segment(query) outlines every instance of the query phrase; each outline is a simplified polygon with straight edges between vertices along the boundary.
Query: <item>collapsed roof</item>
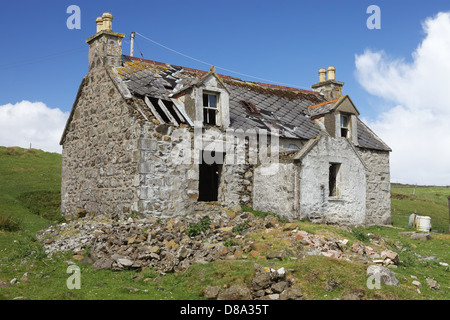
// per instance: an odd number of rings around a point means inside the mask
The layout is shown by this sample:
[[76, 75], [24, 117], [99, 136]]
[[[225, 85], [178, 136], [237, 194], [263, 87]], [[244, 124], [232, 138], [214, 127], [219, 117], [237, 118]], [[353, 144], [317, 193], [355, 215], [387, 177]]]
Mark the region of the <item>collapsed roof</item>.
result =
[[[224, 75], [217, 75], [225, 86], [229, 93], [230, 125], [231, 129], [262, 129], [267, 130], [278, 129], [281, 137], [306, 140], [327, 134], [312, 118], [322, 112], [328, 112], [334, 108], [338, 101], [326, 101], [318, 92], [255, 82], [246, 81]], [[110, 69], [112, 77], [124, 97], [129, 98], [134, 97], [147, 102], [139, 104], [147, 112], [161, 119], [175, 120], [174, 122], [192, 124], [192, 120], [176, 106], [172, 97], [187, 88], [198, 83], [207, 72], [199, 70], [143, 59], [122, 55], [122, 66]], [[368, 128], [362, 121], [358, 119], [358, 143], [360, 147], [365, 148], [386, 151], [390, 151], [389, 147]], [[311, 106], [317, 106], [312, 112]]]

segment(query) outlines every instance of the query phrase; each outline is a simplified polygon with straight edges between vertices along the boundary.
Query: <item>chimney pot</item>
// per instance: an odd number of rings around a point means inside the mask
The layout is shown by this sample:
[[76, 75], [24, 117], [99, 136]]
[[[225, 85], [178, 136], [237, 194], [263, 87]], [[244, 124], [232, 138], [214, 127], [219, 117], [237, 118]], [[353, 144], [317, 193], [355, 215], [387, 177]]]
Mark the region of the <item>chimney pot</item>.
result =
[[326, 70], [322, 68], [320, 69], [319, 70], [319, 82], [323, 82], [326, 81]]
[[330, 67], [329, 66], [327, 70], [328, 72], [328, 80], [335, 80], [335, 69], [336, 71], [335, 67], [331, 66]]
[[96, 20], [97, 29], [97, 33], [103, 30], [103, 19], [102, 17], [98, 17]]
[[103, 13], [102, 17], [103, 21], [103, 30], [108, 31], [112, 31], [112, 23], [113, 17], [111, 13]]

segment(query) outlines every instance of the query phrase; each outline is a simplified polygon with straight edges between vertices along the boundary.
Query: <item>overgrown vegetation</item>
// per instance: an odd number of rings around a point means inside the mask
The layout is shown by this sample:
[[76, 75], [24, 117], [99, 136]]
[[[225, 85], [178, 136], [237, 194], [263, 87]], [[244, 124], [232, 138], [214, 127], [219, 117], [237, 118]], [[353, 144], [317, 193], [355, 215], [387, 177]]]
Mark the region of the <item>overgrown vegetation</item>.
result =
[[0, 217], [0, 230], [9, 231], [9, 232], [13, 232], [17, 231], [21, 229], [21, 222], [10, 214], [1, 214]]
[[246, 221], [244, 221], [232, 229], [232, 232], [238, 235], [240, 235], [244, 233], [250, 226], [248, 222], [248, 221], [244, 220]]
[[251, 207], [243, 206], [242, 205], [242, 210], [245, 212], [249, 212], [253, 214], [254, 216], [264, 218], [268, 216], [272, 216], [276, 218], [279, 221], [283, 223], [287, 221], [287, 220], [274, 213], [270, 212], [265, 212], [257, 210], [252, 209]]
[[209, 217], [207, 216], [206, 216], [199, 221], [200, 222], [195, 223], [191, 223], [190, 222], [189, 227], [186, 232], [187, 232], [187, 235], [191, 237], [194, 237], [201, 234], [203, 232], [204, 232], [210, 228], [211, 221]]
[[63, 222], [64, 219], [60, 212], [61, 200], [61, 195], [60, 191], [34, 191], [30, 192], [21, 193], [17, 198], [29, 211], [46, 219], [53, 221], [59, 222]]
[[363, 229], [356, 228], [352, 228], [352, 232], [355, 238], [360, 241], [365, 243], [369, 242], [370, 238], [364, 231]]

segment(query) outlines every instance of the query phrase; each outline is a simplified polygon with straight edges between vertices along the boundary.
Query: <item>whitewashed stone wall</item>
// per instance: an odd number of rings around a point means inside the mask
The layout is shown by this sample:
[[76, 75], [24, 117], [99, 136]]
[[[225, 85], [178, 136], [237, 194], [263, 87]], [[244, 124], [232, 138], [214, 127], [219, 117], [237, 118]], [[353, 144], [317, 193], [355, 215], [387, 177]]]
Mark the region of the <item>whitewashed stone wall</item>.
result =
[[368, 168], [366, 172], [366, 182], [367, 180], [366, 193], [367, 197], [366, 204], [366, 224], [387, 225], [391, 225], [391, 212], [390, 189], [390, 173], [389, 152], [378, 151], [360, 148], [359, 151]]
[[[363, 225], [365, 222], [366, 206], [365, 167], [355, 151], [350, 145], [346, 139], [326, 137], [322, 137], [319, 141], [305, 156], [302, 160], [301, 164], [300, 183], [300, 217], [325, 223], [340, 223], [350, 225]], [[340, 163], [340, 171], [337, 178], [338, 190], [338, 195], [334, 197], [329, 196], [329, 163]]]
[[[366, 206], [366, 180], [365, 167], [354, 148], [350, 145], [348, 141], [340, 138], [322, 137], [312, 149], [303, 157], [299, 163], [289, 162], [279, 163], [279, 167], [274, 175], [261, 175], [261, 167], [255, 168], [253, 207], [258, 210], [275, 212], [281, 216], [290, 219], [300, 219], [326, 223], [353, 225], [361, 225], [365, 224]], [[329, 197], [329, 163], [341, 163], [338, 179], [339, 194], [335, 197]]]
[[255, 170], [253, 192], [253, 208], [260, 211], [276, 213], [282, 217], [290, 219], [294, 219], [297, 218], [297, 212], [294, 211], [295, 195], [295, 174], [296, 166], [292, 163], [280, 163], [273, 166], [273, 174], [268, 174], [267, 169], [259, 165]]

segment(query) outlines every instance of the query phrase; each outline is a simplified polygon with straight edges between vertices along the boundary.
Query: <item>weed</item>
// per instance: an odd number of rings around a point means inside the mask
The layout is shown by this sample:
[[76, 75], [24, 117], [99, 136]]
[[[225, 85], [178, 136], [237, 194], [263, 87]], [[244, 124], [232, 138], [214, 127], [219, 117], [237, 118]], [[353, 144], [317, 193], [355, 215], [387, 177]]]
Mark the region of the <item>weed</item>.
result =
[[408, 252], [404, 252], [400, 254], [400, 257], [399, 266], [406, 267], [411, 267], [415, 265], [416, 263], [416, 258], [413, 253]]
[[3, 214], [1, 215], [0, 216], [0, 229], [3, 230], [11, 232], [19, 231], [21, 228], [21, 221], [16, 217], [14, 217], [10, 214]]
[[20, 194], [17, 199], [31, 212], [49, 220], [55, 220], [58, 222], [64, 222], [64, 218], [60, 212], [61, 199], [61, 195], [60, 191], [33, 191]]
[[278, 215], [270, 212], [265, 212], [257, 210], [252, 209], [251, 207], [243, 206], [242, 209], [245, 212], [249, 212], [253, 214], [253, 215], [257, 217], [264, 218], [268, 216], [272, 216], [276, 218], [281, 222], [283, 223], [287, 221], [287, 219], [282, 218]]
[[236, 226], [232, 229], [232, 232], [239, 235], [241, 234], [250, 227], [250, 226], [247, 220], [246, 220], [240, 224]]
[[236, 245], [235, 241], [231, 238], [229, 238], [223, 243], [225, 247], [231, 247]]
[[365, 234], [363, 230], [358, 229], [354, 228], [353, 230], [352, 228], [352, 233], [355, 238], [360, 241], [365, 242], [369, 242], [370, 239], [368, 235]]
[[187, 230], [187, 235], [191, 237], [197, 236], [203, 232], [204, 232], [210, 228], [211, 221], [209, 217], [207, 216], [203, 218], [198, 222], [196, 223], [191, 223], [190, 222], [189, 227]]

